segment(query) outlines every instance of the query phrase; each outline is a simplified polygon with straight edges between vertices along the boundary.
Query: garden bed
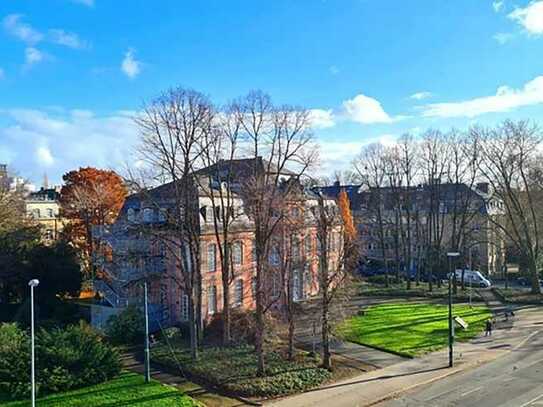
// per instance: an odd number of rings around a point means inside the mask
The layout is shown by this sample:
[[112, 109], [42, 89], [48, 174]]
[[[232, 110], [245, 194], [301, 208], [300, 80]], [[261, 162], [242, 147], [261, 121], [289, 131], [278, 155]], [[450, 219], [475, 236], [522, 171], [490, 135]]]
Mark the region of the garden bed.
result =
[[[142, 375], [126, 372], [122, 372], [118, 377], [103, 383], [70, 391], [53, 394], [37, 399], [36, 404], [41, 407], [103, 407], [136, 405], [140, 407], [183, 407], [202, 406], [198, 402], [173, 387], [163, 385], [156, 381], [146, 384]], [[0, 395], [0, 404], [4, 407], [21, 407], [30, 405], [28, 400], [10, 401]]]
[[198, 362], [191, 361], [189, 349], [180, 344], [173, 344], [171, 349], [167, 343], [155, 345], [150, 353], [152, 361], [179, 375], [180, 371], [195, 382], [213, 386], [229, 394], [247, 397], [272, 397], [300, 392], [320, 385], [331, 378], [331, 374], [328, 370], [318, 367], [318, 361], [305, 352], [298, 354], [295, 361], [288, 361], [279, 352], [271, 351], [266, 354], [266, 375], [262, 377], [257, 377], [257, 358], [253, 347], [248, 345], [224, 348], [208, 348], [201, 351]]
[[[407, 357], [413, 357], [445, 347], [448, 342], [448, 307], [440, 304], [415, 304], [403, 303], [401, 304], [388, 304], [369, 307], [363, 314], [352, 317], [343, 322], [337, 329], [337, 335], [348, 341], [377, 348]], [[456, 328], [455, 339], [459, 341], [466, 341], [474, 337], [484, 329], [485, 321], [492, 316], [487, 307], [479, 306], [471, 308], [465, 305], [454, 305], [453, 310], [453, 315], [462, 317], [469, 325], [467, 330]]]

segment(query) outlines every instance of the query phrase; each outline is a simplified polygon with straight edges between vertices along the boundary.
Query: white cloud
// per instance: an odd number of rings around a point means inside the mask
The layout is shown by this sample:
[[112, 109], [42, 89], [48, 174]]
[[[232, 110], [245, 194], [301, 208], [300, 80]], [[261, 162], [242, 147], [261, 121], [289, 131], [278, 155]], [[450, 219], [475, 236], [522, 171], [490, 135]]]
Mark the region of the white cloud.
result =
[[393, 120], [384, 110], [378, 100], [362, 94], [358, 94], [354, 98], [343, 102], [343, 106], [349, 119], [356, 122], [365, 124], [380, 123], [391, 123]]
[[33, 47], [27, 47], [25, 50], [25, 67], [29, 68], [30, 67], [44, 60], [46, 56], [43, 52]]
[[524, 28], [528, 33], [536, 35], [543, 35], [543, 0], [539, 0], [530, 2], [527, 7], [523, 8], [515, 8], [515, 10], [508, 15], [508, 17], [524, 27]]
[[94, 0], [70, 0], [74, 3], [83, 5], [89, 7], [94, 7]]
[[340, 69], [335, 65], [333, 65], [329, 67], [329, 72], [333, 75], [337, 75], [340, 71]]
[[129, 49], [125, 54], [121, 64], [121, 69], [123, 73], [131, 79], [133, 79], [138, 76], [141, 70], [141, 62], [135, 59], [133, 50]]
[[334, 116], [332, 110], [316, 109], [311, 109], [309, 112], [309, 118], [311, 125], [315, 128], [329, 128], [334, 126], [335, 124]]
[[514, 36], [512, 33], [497, 33], [492, 37], [501, 45], [503, 45], [511, 40]]
[[423, 116], [430, 117], [465, 117], [472, 118], [486, 113], [501, 112], [505, 112], [520, 107], [539, 104], [543, 104], [543, 76], [539, 76], [525, 84], [521, 89], [513, 89], [507, 86], [500, 86], [495, 95], [476, 98], [469, 100], [457, 102], [442, 103], [430, 104], [422, 107], [423, 111]]
[[37, 148], [36, 153], [36, 158], [39, 164], [44, 167], [49, 167], [53, 165], [55, 160], [54, 159], [49, 147], [45, 146], [42, 146]]
[[497, 1], [493, 1], [492, 6], [495, 12], [497, 13], [503, 10], [503, 9], [505, 5], [505, 1], [501, 0], [502, 1], [495, 0]]
[[105, 116], [99, 116], [88, 110], [57, 110], [53, 111], [22, 109], [13, 109], [9, 110], [0, 110], [0, 123], [8, 123], [0, 127], [0, 161], [6, 160], [24, 176], [39, 180], [46, 168], [53, 182], [58, 182], [66, 171], [83, 166], [94, 166], [102, 168], [122, 168], [130, 156], [138, 140], [138, 130], [132, 118], [115, 113]]
[[54, 43], [60, 45], [75, 49], [80, 49], [85, 47], [85, 43], [81, 40], [77, 34], [73, 33], [67, 32], [61, 29], [49, 29], [48, 34], [49, 40]]
[[21, 21], [23, 17], [21, 14], [13, 14], [6, 16], [3, 20], [3, 27], [9, 34], [14, 36], [20, 40], [30, 45], [35, 44], [39, 42], [43, 39], [43, 34], [32, 27], [32, 26]]
[[418, 100], [422, 100], [428, 98], [432, 96], [432, 93], [427, 91], [422, 91], [413, 94], [409, 96], [411, 99]]

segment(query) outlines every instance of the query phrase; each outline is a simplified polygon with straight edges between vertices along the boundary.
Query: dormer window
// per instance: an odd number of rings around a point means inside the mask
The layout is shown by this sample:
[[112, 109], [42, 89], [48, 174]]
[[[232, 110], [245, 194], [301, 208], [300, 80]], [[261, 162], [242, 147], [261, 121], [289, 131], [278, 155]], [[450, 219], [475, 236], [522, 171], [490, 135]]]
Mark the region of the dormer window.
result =
[[154, 214], [154, 210], [151, 208], [145, 208], [143, 211], [143, 220], [145, 223], [149, 223], [153, 222]]
[[134, 222], [135, 220], [135, 210], [133, 208], [129, 208], [127, 212], [127, 218], [129, 222]]

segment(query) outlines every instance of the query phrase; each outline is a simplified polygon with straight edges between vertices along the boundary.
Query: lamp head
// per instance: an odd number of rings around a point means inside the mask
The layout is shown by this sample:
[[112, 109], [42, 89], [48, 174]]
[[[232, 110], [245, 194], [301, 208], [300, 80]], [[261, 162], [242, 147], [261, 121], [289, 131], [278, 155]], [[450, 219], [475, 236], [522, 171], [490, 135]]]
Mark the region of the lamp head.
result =
[[29, 281], [28, 285], [31, 287], [35, 287], [39, 285], [39, 280], [37, 279], [33, 279]]

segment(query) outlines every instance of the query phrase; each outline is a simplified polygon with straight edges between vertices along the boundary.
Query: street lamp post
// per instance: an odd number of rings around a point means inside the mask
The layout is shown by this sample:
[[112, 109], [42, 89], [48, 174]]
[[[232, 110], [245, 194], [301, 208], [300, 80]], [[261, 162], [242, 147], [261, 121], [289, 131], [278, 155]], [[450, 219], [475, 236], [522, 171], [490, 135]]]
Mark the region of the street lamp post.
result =
[[145, 344], [144, 355], [144, 374], [145, 382], [148, 383], [150, 382], [150, 360], [149, 337], [149, 331], [148, 308], [148, 288], [146, 280], [144, 283], [144, 302], [145, 324], [145, 341], [144, 346]]
[[453, 344], [454, 338], [453, 327], [452, 304], [452, 278], [456, 278], [456, 274], [452, 267], [452, 259], [457, 257], [461, 254], [457, 252], [448, 252], [447, 256], [449, 260], [449, 270], [450, 270], [448, 282], [448, 334], [449, 356], [449, 367], [453, 367]]
[[39, 280], [35, 279], [31, 279], [28, 284], [30, 286], [31, 300], [31, 403], [32, 407], [35, 407], [35, 344], [34, 321], [34, 288], [38, 286]]

